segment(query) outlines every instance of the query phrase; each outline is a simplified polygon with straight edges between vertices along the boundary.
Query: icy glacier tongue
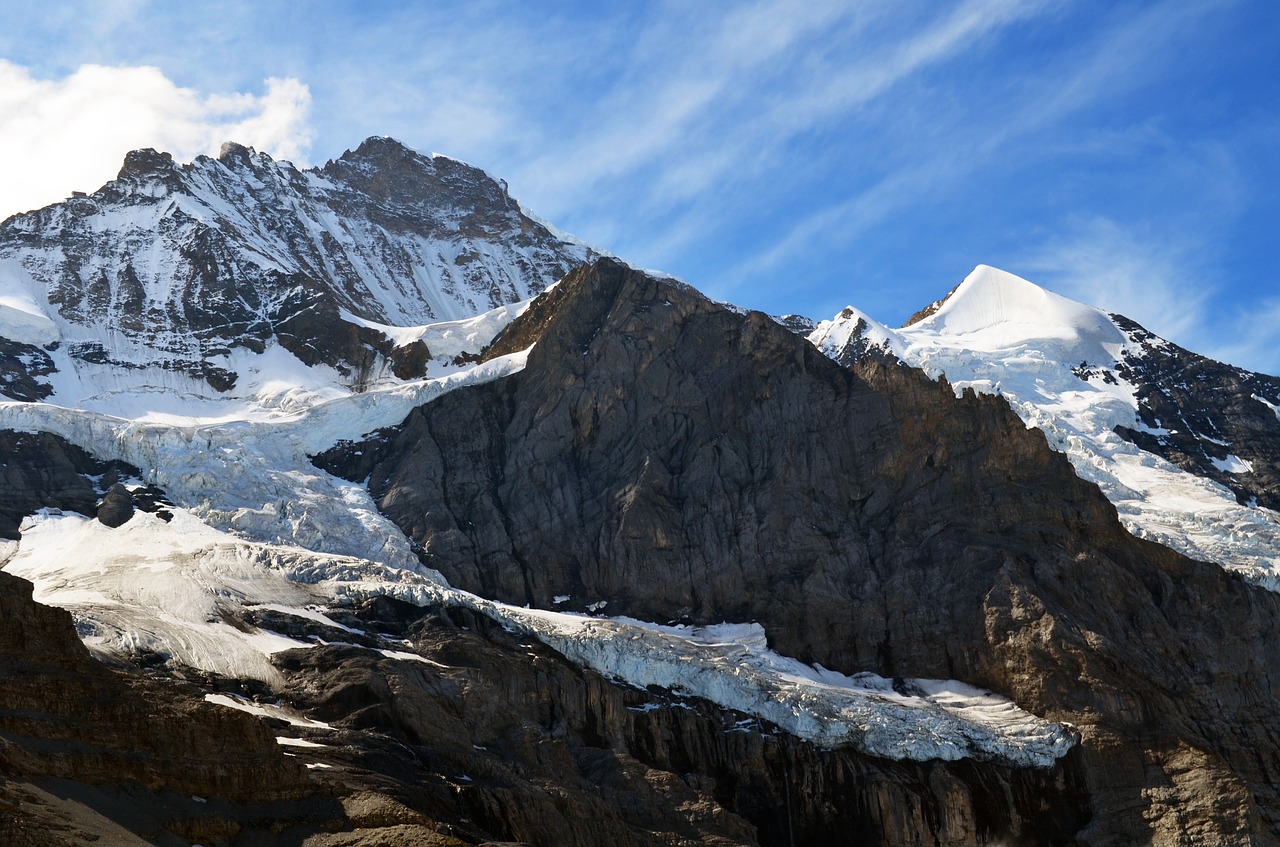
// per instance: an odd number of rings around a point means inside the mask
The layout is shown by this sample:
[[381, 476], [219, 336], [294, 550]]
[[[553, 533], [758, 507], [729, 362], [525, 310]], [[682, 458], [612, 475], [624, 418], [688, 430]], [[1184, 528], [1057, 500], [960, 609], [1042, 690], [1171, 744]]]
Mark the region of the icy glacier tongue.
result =
[[[871, 353], [891, 356], [950, 382], [959, 393], [967, 389], [1002, 395], [1028, 426], [1040, 427], [1052, 447], [1066, 453], [1080, 476], [1099, 485], [1131, 533], [1166, 545], [1192, 557], [1239, 571], [1272, 590], [1280, 590], [1280, 517], [1273, 510], [1238, 504], [1236, 495], [1222, 484], [1187, 471], [1121, 437], [1115, 427], [1160, 435], [1140, 418], [1139, 389], [1126, 375], [1141, 376], [1123, 365], [1149, 357], [1151, 350], [1168, 344], [1126, 320], [1057, 295], [1005, 271], [980, 265], [950, 294], [913, 323], [894, 331], [852, 308], [821, 324], [807, 337], [827, 355], [845, 364]], [[1245, 464], [1223, 463], [1223, 467], [1243, 469]]]

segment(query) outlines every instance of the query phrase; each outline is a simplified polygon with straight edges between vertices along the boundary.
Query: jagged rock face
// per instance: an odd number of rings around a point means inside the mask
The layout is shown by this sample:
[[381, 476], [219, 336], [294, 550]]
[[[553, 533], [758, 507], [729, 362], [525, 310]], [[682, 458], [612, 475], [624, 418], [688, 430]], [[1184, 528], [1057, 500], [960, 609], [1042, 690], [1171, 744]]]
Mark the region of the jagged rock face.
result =
[[102, 461], [57, 435], [0, 430], [0, 539], [18, 540], [22, 519], [42, 508], [60, 509], [97, 517], [109, 526], [121, 526], [137, 510], [153, 513], [167, 522], [173, 516], [166, 508], [172, 505], [163, 491], [153, 486], [136, 485], [131, 489], [120, 481], [140, 478], [139, 470], [119, 460]]
[[[69, 613], [32, 602], [32, 585], [0, 571], [0, 737], [4, 743], [0, 753], [6, 768], [89, 783], [118, 784], [131, 780], [152, 788], [165, 787], [190, 794], [259, 801], [297, 798], [306, 793], [305, 769], [285, 758], [264, 724], [246, 715], [213, 707], [166, 683], [130, 678], [112, 671], [93, 660], [77, 637]], [[236, 751], [234, 756], [225, 755], [228, 747]]]
[[97, 192], [9, 219], [0, 226], [0, 281], [28, 297], [33, 304], [0, 316], [0, 335], [22, 346], [22, 369], [10, 361], [0, 376], [0, 389], [14, 400], [47, 397], [48, 352], [63, 344], [74, 360], [128, 369], [153, 367], [182, 371], [223, 392], [234, 386], [237, 373], [225, 357], [236, 348], [258, 353], [273, 339], [308, 363], [330, 364], [356, 383], [370, 369], [370, 356], [400, 362], [423, 351], [393, 357], [394, 343], [379, 331], [342, 318], [341, 310], [366, 321], [406, 327], [467, 316], [533, 296], [591, 254], [588, 248], [563, 240], [524, 214], [503, 185], [476, 168], [445, 158], [420, 155], [389, 139], [373, 138], [321, 168], [303, 171], [233, 143], [225, 145], [219, 158], [202, 157], [180, 166], [167, 154], [145, 149], [128, 155], [118, 177]]
[[570, 595], [569, 609], [608, 599], [608, 612], [661, 621], [760, 620], [784, 653], [852, 672], [872, 668], [893, 675], [911, 668], [925, 676], [973, 675], [973, 658], [946, 655], [945, 644], [961, 629], [979, 638], [978, 596], [943, 603], [914, 637], [886, 640], [914, 598], [938, 589], [915, 580], [939, 580], [925, 565], [948, 560], [951, 580], [996, 569], [1008, 554], [1039, 555], [1043, 533], [1106, 525], [1109, 504], [1077, 482], [1067, 461], [1051, 453], [994, 397], [954, 398], [948, 389], [904, 368], [874, 368], [861, 375], [841, 368], [761, 314], [736, 315], [683, 288], [608, 263], [575, 273], [497, 338], [487, 355], [495, 356], [535, 344], [524, 372], [491, 385], [453, 393], [414, 412], [394, 439], [362, 452], [350, 468], [322, 456], [320, 463], [368, 483], [380, 506], [423, 546], [426, 562], [460, 585], [498, 599], [550, 607], [555, 596]]
[[67, 612], [32, 602], [31, 584], [0, 571], [0, 843], [22, 847], [76, 847], [83, 844], [137, 845], [202, 843], [230, 847], [267, 844], [297, 844], [312, 847], [373, 847], [390, 843], [458, 847], [465, 843], [445, 834], [448, 826], [395, 802], [357, 773], [318, 780], [274, 739], [279, 729], [252, 715], [208, 703], [189, 685], [149, 679], [106, 667], [88, 655]]
[[287, 679], [286, 701], [345, 731], [314, 753], [320, 762], [365, 768], [416, 785], [420, 807], [437, 819], [456, 821], [461, 836], [536, 844], [666, 845], [670, 844], [815, 845], [846, 843], [912, 844], [1054, 843], [1054, 833], [1076, 831], [1089, 817], [1076, 756], [1050, 769], [1017, 769], [971, 762], [890, 762], [846, 751], [825, 752], [745, 716], [671, 694], [622, 686], [571, 665], [555, 652], [507, 632], [489, 619], [461, 610], [418, 610], [385, 601], [360, 608], [345, 623], [402, 637], [428, 663], [383, 656], [374, 651], [336, 646], [281, 654], [275, 662]]
[[98, 513], [100, 497], [121, 477], [137, 476], [137, 470], [123, 463], [99, 461], [80, 448], [57, 436], [47, 433], [29, 433], [0, 430], [0, 538], [17, 540], [22, 519], [39, 509], [48, 507], [64, 509], [92, 516]]
[[29, 402], [46, 399], [54, 391], [46, 378], [57, 370], [46, 351], [37, 345], [19, 343], [5, 338], [0, 338], [0, 394], [12, 399]]
[[[1077, 756], [1049, 770], [1023, 770], [972, 762], [888, 762], [846, 751], [823, 752], [758, 722], [703, 702], [617, 685], [471, 612], [419, 609], [387, 600], [371, 600], [338, 616], [372, 644], [391, 636], [401, 648], [392, 656], [346, 643], [280, 653], [275, 660], [288, 683], [272, 695], [331, 728], [287, 730], [306, 744], [283, 757], [266, 722], [194, 699], [187, 687], [126, 676], [97, 664], [77, 640], [68, 613], [32, 603], [29, 584], [0, 572], [0, 812], [0, 838], [12, 844], [149, 843], [159, 834], [221, 844], [300, 843], [311, 847], [422, 843], [444, 846], [517, 839], [528, 844], [709, 845], [813, 845], [861, 841], [897, 845], [1061, 842], [1055, 833], [1075, 830], [1089, 818]], [[294, 618], [292, 634], [334, 637], [310, 619]]]
[[1128, 536], [1105, 499], [996, 397], [954, 394], [907, 368], [870, 362], [843, 369], [761, 314], [735, 315], [682, 288], [606, 262], [575, 273], [498, 337], [489, 356], [535, 345], [523, 373], [444, 396], [369, 443], [330, 451], [318, 464], [368, 484], [380, 507], [423, 547], [425, 560], [457, 584], [488, 596], [549, 607], [558, 594], [574, 609], [607, 598], [609, 612], [656, 620], [760, 620], [779, 651], [842, 670], [957, 678], [1008, 693], [1025, 709], [1080, 726], [1093, 822], [1081, 836], [1087, 843], [1174, 842], [1191, 834], [1225, 845], [1250, 836], [1271, 844], [1280, 821], [1278, 722], [1271, 704], [1280, 693], [1280, 675], [1274, 674], [1280, 599], [1221, 571]]
[[1117, 433], [1143, 449], [1163, 457], [1187, 471], [1215, 480], [1230, 489], [1243, 505], [1252, 502], [1270, 509], [1280, 509], [1280, 395], [1280, 378], [1248, 371], [1205, 358], [1157, 337], [1121, 315], [1111, 316], [1133, 342], [1114, 371], [1136, 388], [1139, 416], [1147, 431], [1118, 427]]

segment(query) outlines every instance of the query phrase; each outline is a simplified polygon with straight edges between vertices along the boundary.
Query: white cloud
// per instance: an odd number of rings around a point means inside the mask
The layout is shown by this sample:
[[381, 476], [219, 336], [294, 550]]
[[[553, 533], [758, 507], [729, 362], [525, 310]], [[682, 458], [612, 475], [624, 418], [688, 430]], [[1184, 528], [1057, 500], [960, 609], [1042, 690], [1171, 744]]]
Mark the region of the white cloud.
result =
[[85, 65], [62, 80], [36, 80], [26, 68], [0, 60], [0, 218], [58, 201], [74, 190], [92, 191], [115, 176], [127, 151], [150, 146], [173, 153], [180, 161], [216, 151], [224, 140], [235, 140], [281, 158], [304, 164], [313, 134], [309, 124], [310, 94], [307, 86], [294, 79], [267, 79], [264, 94], [205, 94], [176, 85], [157, 68]]

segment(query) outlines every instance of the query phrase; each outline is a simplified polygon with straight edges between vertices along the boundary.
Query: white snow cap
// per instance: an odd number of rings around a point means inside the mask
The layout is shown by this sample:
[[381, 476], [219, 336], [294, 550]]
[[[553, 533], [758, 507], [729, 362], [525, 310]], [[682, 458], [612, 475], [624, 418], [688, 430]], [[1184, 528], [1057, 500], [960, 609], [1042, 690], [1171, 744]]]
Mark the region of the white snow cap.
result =
[[1013, 274], [985, 265], [978, 265], [932, 315], [919, 322], [913, 329], [943, 336], [971, 336], [994, 345], [1004, 346], [1036, 339], [1053, 339], [1070, 342], [1090, 340], [1100, 343], [1120, 343], [1125, 339], [1105, 312], [1063, 297]]
[[899, 334], [855, 307], [847, 305], [835, 318], [819, 322], [808, 336], [808, 340], [829, 356], [837, 357], [858, 332], [869, 345], [877, 346], [901, 358], [904, 344]]

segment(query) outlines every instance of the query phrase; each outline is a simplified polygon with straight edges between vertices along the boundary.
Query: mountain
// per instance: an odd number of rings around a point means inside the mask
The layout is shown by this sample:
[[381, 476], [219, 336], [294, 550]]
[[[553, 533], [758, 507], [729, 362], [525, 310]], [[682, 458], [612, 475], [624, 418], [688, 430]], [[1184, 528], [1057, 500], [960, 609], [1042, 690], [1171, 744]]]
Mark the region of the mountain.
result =
[[866, 358], [899, 361], [950, 381], [955, 388], [1002, 395], [1026, 423], [1043, 431], [1053, 447], [1069, 456], [1078, 475], [1097, 484], [1117, 508], [1126, 527], [1140, 537], [1152, 539], [1191, 556], [1237, 570], [1273, 590], [1280, 586], [1280, 527], [1275, 516], [1280, 437], [1280, 379], [1214, 362], [1158, 337], [1127, 318], [1073, 302], [1012, 275], [981, 265], [947, 296], [895, 331], [850, 308], [813, 328], [808, 339], [842, 364]]
[[1204, 360], [1115, 317], [984, 266], [901, 330], [849, 308], [831, 321], [771, 317], [715, 303], [682, 282], [634, 270], [538, 223], [480, 170], [373, 138], [326, 166], [305, 172], [235, 145], [185, 166], [151, 150], [130, 155], [118, 179], [97, 192], [0, 224], [0, 392], [0, 592], [0, 835], [13, 843], [385, 844], [1203, 844], [1280, 843], [1276, 512], [1277, 380]]
[[446, 361], [458, 352], [447, 345], [431, 349], [413, 327], [476, 315], [532, 296], [595, 253], [524, 214], [502, 183], [475, 168], [441, 156], [422, 156], [389, 139], [372, 138], [321, 168], [302, 170], [236, 144], [225, 144], [219, 157], [178, 165], [169, 154], [146, 150], [129, 153], [117, 178], [95, 193], [7, 220], [0, 235], [0, 277], [6, 281], [0, 321], [4, 341], [0, 386], [9, 397], [108, 411], [119, 394], [162, 386], [165, 393], [216, 400], [268, 393], [280, 367], [297, 360], [310, 368], [307, 378], [326, 387], [359, 388], [382, 379], [421, 377], [432, 357]]

